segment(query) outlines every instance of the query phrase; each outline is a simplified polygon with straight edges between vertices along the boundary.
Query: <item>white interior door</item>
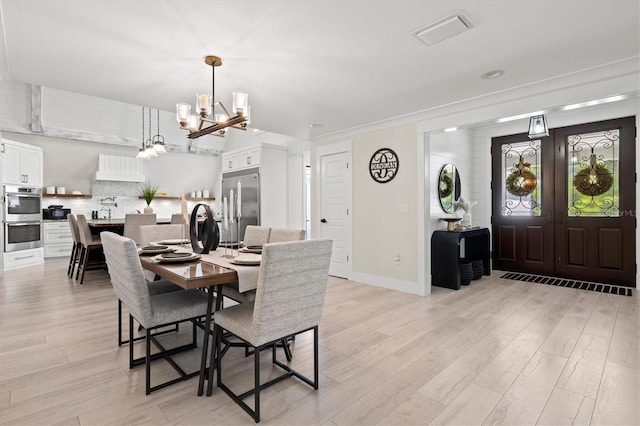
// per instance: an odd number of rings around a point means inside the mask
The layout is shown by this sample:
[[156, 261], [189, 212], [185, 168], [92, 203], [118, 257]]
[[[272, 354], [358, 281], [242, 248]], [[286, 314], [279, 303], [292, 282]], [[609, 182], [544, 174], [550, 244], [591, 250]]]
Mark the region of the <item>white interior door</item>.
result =
[[320, 221], [318, 225], [320, 237], [333, 240], [333, 249], [329, 274], [335, 276], [346, 278], [350, 278], [351, 268], [351, 222], [350, 218], [351, 200], [351, 171], [349, 162], [350, 158], [349, 151], [319, 156], [320, 172]]

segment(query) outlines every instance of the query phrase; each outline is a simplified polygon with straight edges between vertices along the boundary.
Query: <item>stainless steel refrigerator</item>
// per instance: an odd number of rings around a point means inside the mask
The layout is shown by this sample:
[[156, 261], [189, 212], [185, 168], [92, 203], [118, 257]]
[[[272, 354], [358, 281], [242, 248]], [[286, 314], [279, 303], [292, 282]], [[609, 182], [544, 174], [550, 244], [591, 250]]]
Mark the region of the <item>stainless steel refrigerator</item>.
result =
[[234, 193], [234, 197], [237, 197], [237, 188], [238, 182], [241, 182], [241, 193], [242, 197], [241, 202], [240, 237], [238, 240], [238, 227], [236, 222], [233, 226], [229, 225], [229, 233], [221, 233], [221, 241], [237, 242], [243, 240], [245, 229], [247, 225], [259, 225], [260, 210], [259, 193], [259, 168], [253, 168], [239, 171], [224, 173], [222, 179], [222, 193], [220, 196], [220, 201], [226, 196], [230, 203], [230, 190], [233, 189]]

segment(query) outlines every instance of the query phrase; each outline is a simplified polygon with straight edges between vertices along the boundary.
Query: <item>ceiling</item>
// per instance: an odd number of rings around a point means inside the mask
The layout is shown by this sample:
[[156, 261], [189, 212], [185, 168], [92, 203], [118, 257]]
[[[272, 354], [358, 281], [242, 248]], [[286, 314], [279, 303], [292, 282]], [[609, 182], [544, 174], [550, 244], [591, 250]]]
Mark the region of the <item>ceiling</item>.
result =
[[[414, 0], [294, 0], [245, 1], [139, 0], [119, 1], [97, 0], [0, 0], [0, 58], [0, 77], [174, 112], [176, 102], [195, 102], [195, 92], [211, 91], [211, 68], [203, 63], [203, 56], [213, 54], [223, 58], [223, 65], [216, 69], [216, 99], [230, 107], [232, 90], [248, 91], [251, 108], [251, 127], [308, 139], [531, 84], [582, 71], [640, 58], [640, 4], [639, 0], [491, 0]], [[472, 24], [471, 30], [428, 47], [411, 33], [455, 12], [461, 12]], [[496, 69], [505, 70], [503, 77], [483, 80], [481, 74]]]

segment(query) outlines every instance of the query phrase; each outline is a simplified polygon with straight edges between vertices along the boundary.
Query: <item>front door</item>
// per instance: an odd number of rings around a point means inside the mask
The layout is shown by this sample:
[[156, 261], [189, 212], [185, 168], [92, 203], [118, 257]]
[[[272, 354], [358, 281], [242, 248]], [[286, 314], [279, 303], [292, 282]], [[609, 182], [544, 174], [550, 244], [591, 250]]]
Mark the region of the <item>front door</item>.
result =
[[635, 286], [635, 117], [629, 117], [550, 130], [548, 137], [530, 141], [526, 134], [501, 137], [492, 139], [492, 190], [493, 265], [497, 269], [563, 277], [575, 279]]

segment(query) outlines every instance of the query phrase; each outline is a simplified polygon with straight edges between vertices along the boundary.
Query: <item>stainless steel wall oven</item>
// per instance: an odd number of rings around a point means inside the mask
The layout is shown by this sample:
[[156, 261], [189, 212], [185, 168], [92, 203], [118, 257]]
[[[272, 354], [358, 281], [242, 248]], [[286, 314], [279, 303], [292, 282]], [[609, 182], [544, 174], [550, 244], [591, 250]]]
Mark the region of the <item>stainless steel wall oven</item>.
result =
[[42, 229], [41, 222], [5, 222], [5, 236], [4, 251], [9, 252], [42, 247]]
[[6, 185], [4, 188], [4, 222], [23, 222], [40, 221], [42, 218], [42, 212], [41, 208], [42, 202], [41, 188], [29, 188]]
[[40, 188], [27, 188], [23, 187], [6, 185], [4, 189], [3, 199], [4, 209], [4, 241], [3, 248], [5, 252], [9, 252], [42, 247], [42, 196]]

